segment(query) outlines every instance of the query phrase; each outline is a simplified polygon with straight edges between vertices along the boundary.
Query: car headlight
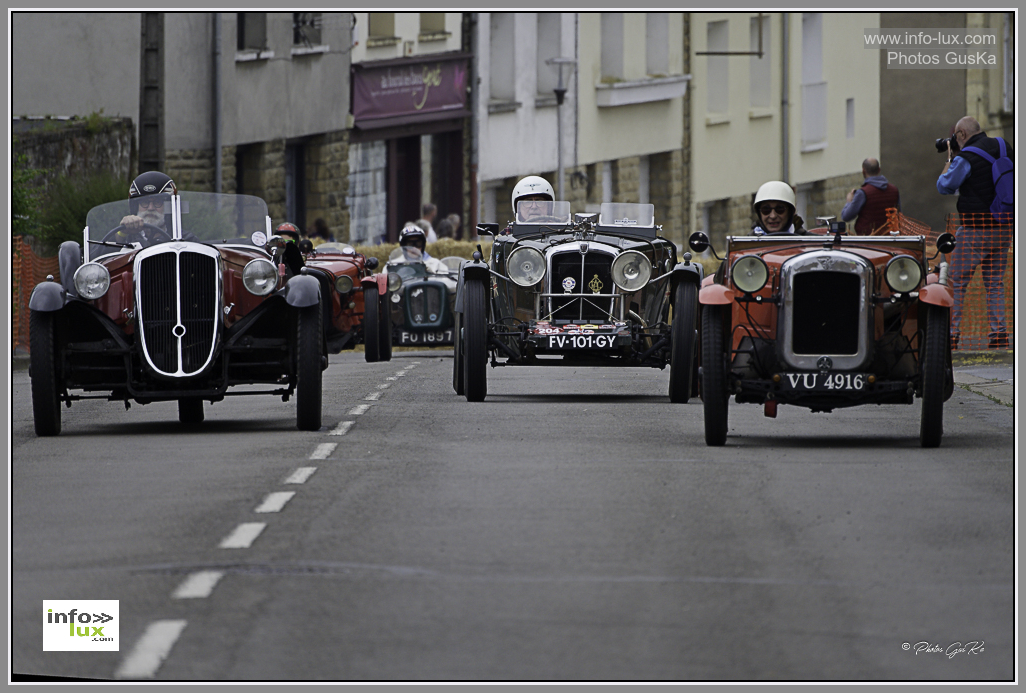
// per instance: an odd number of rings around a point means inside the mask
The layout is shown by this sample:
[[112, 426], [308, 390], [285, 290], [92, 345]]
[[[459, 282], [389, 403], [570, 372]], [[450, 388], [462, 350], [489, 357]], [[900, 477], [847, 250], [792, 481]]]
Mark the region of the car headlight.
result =
[[885, 278], [888, 285], [893, 291], [900, 293], [907, 293], [915, 290], [919, 285], [922, 275], [922, 268], [915, 259], [906, 255], [900, 255], [891, 259], [886, 267]]
[[388, 274], [387, 287], [389, 291], [395, 293], [401, 288], [403, 281], [402, 277], [397, 273], [391, 272]]
[[342, 275], [336, 279], [335, 284], [336, 291], [340, 294], [347, 294], [353, 289], [354, 283], [351, 277], [347, 275]]
[[652, 270], [651, 263], [647, 256], [637, 251], [625, 251], [614, 260], [611, 267], [612, 280], [619, 288], [627, 292], [634, 292], [645, 286], [650, 279]]
[[754, 293], [763, 288], [768, 281], [769, 273], [767, 265], [761, 258], [749, 255], [741, 258], [734, 263], [731, 274], [733, 285], [745, 293]]
[[534, 286], [544, 278], [546, 271], [544, 256], [536, 249], [529, 247], [522, 247], [513, 251], [507, 260], [507, 273], [510, 279], [519, 286], [526, 287]]
[[110, 277], [109, 272], [105, 266], [95, 263], [88, 263], [79, 267], [73, 278], [75, 287], [80, 297], [90, 300], [100, 298], [108, 291], [110, 284]]
[[273, 263], [265, 259], [255, 259], [246, 265], [243, 271], [243, 283], [246, 289], [256, 296], [266, 296], [273, 292], [277, 285], [278, 273]]

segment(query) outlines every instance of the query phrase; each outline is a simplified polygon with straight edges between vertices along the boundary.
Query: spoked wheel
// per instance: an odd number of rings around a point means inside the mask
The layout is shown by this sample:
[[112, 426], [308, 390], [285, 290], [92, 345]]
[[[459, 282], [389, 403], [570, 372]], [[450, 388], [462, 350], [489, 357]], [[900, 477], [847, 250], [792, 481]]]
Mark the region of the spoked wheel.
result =
[[297, 427], [301, 430], [317, 430], [321, 428], [322, 408], [322, 315], [320, 304], [299, 309], [297, 344], [297, 384], [296, 388], [297, 408]]
[[695, 352], [695, 330], [697, 307], [697, 285], [681, 281], [676, 288], [671, 329], [671, 347], [669, 393], [670, 401], [674, 403], [687, 403], [692, 393], [692, 380]]
[[379, 318], [379, 361], [390, 361], [392, 357], [392, 326], [388, 301], [389, 297], [387, 293], [380, 296], [379, 305], [380, 309]]
[[57, 436], [61, 429], [61, 418], [56, 353], [55, 315], [49, 312], [30, 311], [30, 361], [31, 389], [35, 431], [38, 436]]
[[728, 354], [725, 347], [724, 322], [725, 308], [720, 306], [705, 306], [702, 310], [702, 396], [704, 408], [704, 423], [706, 444], [712, 446], [721, 446], [726, 442], [728, 411], [727, 372]]
[[454, 339], [453, 346], [454, 350], [453, 361], [453, 387], [456, 394], [460, 396], [465, 395], [463, 355], [463, 342], [461, 334], [462, 315], [457, 312], [454, 316]]
[[922, 402], [920, 441], [923, 448], [939, 447], [943, 432], [943, 406], [945, 395], [947, 373], [946, 365], [950, 357], [949, 324], [949, 309], [929, 304], [926, 308], [926, 327], [925, 342], [922, 349], [920, 367], [922, 382], [921, 394]]
[[365, 358], [367, 362], [377, 362], [380, 357], [380, 345], [381, 339], [380, 320], [381, 314], [378, 287], [374, 285], [364, 287], [364, 312], [363, 327], [365, 350]]
[[204, 416], [203, 402], [201, 398], [195, 397], [179, 398], [178, 403], [179, 420], [181, 424], [189, 425], [194, 425], [203, 422]]
[[463, 350], [462, 359], [464, 375], [464, 393], [468, 401], [483, 401], [487, 393], [487, 363], [488, 359], [486, 287], [482, 280], [466, 281], [464, 285], [463, 342]]

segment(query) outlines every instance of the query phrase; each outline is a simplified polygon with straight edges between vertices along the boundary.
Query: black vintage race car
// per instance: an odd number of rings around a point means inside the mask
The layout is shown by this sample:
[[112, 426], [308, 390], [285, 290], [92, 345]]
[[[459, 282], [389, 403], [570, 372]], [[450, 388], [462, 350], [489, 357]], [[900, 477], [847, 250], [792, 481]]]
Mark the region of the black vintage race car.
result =
[[465, 259], [456, 257], [447, 257], [440, 260], [430, 257], [414, 246], [402, 246], [392, 251], [386, 264], [387, 286], [390, 296], [390, 331], [392, 342], [395, 346], [438, 346], [453, 344], [453, 307], [459, 267]]
[[603, 203], [599, 213], [572, 215], [568, 201], [535, 202], [529, 217], [522, 201], [518, 206], [515, 221], [500, 235], [497, 224], [481, 224], [478, 233], [495, 235], [487, 262], [481, 252], [461, 266], [455, 306], [457, 339], [454, 350], [453, 388], [470, 401], [482, 401], [487, 395], [487, 367], [528, 365], [538, 366], [670, 367], [669, 391], [671, 402], [686, 402], [696, 389], [697, 297], [704, 270], [687, 255], [679, 262], [675, 245], [659, 235], [651, 204]]

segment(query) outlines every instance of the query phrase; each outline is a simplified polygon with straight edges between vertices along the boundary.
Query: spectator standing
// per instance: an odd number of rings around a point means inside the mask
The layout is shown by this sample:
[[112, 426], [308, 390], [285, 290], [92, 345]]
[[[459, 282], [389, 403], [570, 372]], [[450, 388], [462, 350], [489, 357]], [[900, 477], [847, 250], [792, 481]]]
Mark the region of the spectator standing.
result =
[[437, 207], [431, 203], [425, 203], [422, 207], [422, 215], [421, 219], [417, 220], [417, 224], [423, 228], [427, 236], [427, 243], [432, 243], [437, 241], [437, 235], [432, 225], [432, 223], [437, 213]]
[[308, 237], [315, 247], [325, 242], [334, 242], [335, 238], [330, 232], [325, 220], [321, 217], [314, 220], [312, 227], [308, 231]]
[[[953, 136], [957, 147], [948, 142], [948, 159], [937, 181], [937, 191], [945, 195], [958, 193], [957, 208], [961, 224], [956, 233], [957, 245], [951, 256], [949, 276], [954, 292], [954, 306], [951, 313], [951, 346], [957, 348], [960, 337], [960, 325], [966, 288], [976, 267], [980, 266], [986, 294], [986, 302], [989, 325], [988, 348], [1005, 349], [1009, 347], [1004, 308], [1004, 277], [1011, 240], [1012, 219], [1003, 220], [1009, 227], [1002, 228], [990, 211], [996, 195], [991, 163], [977, 153], [965, 151], [966, 147], [979, 148], [997, 159], [1001, 146], [997, 138], [988, 137], [975, 118], [966, 115], [956, 124]], [[1011, 146], [1005, 143], [1007, 157], [1014, 160]]]
[[445, 238], [452, 239], [454, 236], [452, 225], [447, 216], [439, 222], [436, 232], [437, 237], [439, 240]]
[[461, 223], [461, 219], [459, 215], [455, 213], [451, 213], [447, 218], [452, 226], [452, 238], [459, 238], [459, 231]]
[[847, 195], [847, 203], [842, 210], [841, 219], [847, 223], [858, 217], [853, 227], [856, 235], [870, 235], [887, 222], [886, 211], [889, 207], [900, 210], [900, 198], [897, 186], [892, 184], [882, 175], [879, 161], [874, 158], [866, 158], [862, 164], [862, 173], [864, 177], [864, 184], [859, 188], [851, 190]]

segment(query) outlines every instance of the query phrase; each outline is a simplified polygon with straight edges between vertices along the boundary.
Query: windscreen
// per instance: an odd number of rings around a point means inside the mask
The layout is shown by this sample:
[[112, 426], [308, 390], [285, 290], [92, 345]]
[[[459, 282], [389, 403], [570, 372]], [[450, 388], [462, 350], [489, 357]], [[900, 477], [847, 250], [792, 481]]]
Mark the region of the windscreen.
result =
[[602, 203], [600, 207], [599, 226], [654, 228], [654, 205], [650, 204], [618, 203]]
[[571, 210], [569, 201], [523, 200], [517, 203], [516, 223], [533, 225], [546, 224], [566, 225], [571, 223]]

